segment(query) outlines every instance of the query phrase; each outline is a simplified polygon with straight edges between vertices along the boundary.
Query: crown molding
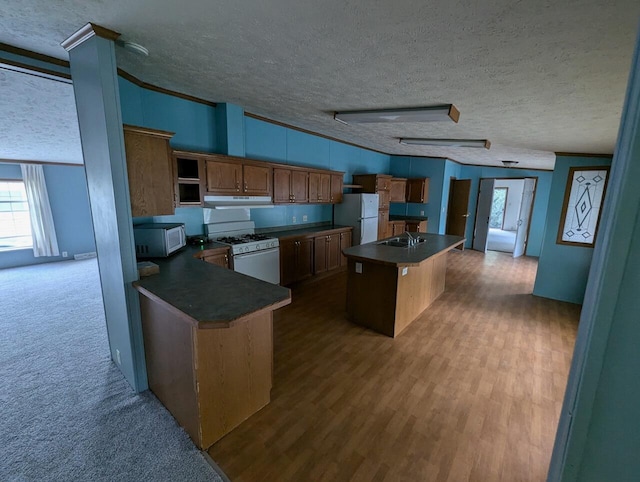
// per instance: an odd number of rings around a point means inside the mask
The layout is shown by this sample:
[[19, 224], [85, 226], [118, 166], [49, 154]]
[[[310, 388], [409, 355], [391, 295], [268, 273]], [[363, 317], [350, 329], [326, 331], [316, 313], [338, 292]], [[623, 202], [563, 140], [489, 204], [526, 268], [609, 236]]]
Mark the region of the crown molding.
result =
[[71, 84], [71, 75], [66, 73], [59, 72], [18, 62], [0, 58], [0, 69], [18, 72], [23, 74], [36, 76], [63, 83]]
[[67, 51], [69, 51], [93, 37], [96, 36], [113, 41], [120, 37], [120, 33], [114, 31], [93, 23], [87, 23], [87, 24], [74, 33], [61, 43], [61, 46]]
[[557, 156], [566, 157], [586, 157], [607, 158], [612, 158], [613, 154], [584, 153], [564, 152], [555, 152], [556, 157]]

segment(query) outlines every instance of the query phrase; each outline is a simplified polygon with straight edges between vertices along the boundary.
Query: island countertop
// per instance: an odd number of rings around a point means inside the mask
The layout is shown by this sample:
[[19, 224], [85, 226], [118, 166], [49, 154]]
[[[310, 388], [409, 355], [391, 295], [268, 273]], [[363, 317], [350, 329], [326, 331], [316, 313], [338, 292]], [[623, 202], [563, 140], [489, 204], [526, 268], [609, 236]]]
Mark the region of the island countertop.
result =
[[[427, 259], [436, 255], [444, 251], [448, 251], [461, 244], [465, 241], [464, 237], [449, 235], [443, 235], [420, 233], [415, 234], [426, 240], [414, 246], [404, 247], [388, 246], [381, 244], [384, 240], [377, 241], [361, 245], [354, 246], [343, 250], [343, 254], [348, 258], [379, 264], [396, 266], [400, 267], [405, 266], [417, 266]], [[399, 236], [397, 236], [387, 239], [395, 239]], [[404, 234], [401, 238], [407, 238]]]
[[[270, 311], [291, 303], [291, 295], [289, 289], [253, 278], [237, 272], [199, 260], [194, 257], [202, 250], [189, 246], [169, 258], [152, 259], [160, 268], [160, 272], [151, 276], [142, 278], [134, 283], [134, 287], [144, 295], [161, 302], [186, 316], [189, 321], [201, 328], [229, 327], [238, 320], [266, 309]], [[204, 249], [224, 246], [213, 243], [204, 247]]]

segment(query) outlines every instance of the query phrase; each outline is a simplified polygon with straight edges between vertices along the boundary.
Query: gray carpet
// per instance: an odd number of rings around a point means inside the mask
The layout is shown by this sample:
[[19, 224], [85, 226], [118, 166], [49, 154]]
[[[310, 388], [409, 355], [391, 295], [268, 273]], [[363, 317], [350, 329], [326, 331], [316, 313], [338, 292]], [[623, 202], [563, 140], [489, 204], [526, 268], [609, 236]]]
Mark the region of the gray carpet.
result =
[[168, 412], [150, 392], [135, 394], [110, 359], [96, 261], [91, 259], [0, 270], [0, 481], [82, 480], [157, 481], [222, 481]]

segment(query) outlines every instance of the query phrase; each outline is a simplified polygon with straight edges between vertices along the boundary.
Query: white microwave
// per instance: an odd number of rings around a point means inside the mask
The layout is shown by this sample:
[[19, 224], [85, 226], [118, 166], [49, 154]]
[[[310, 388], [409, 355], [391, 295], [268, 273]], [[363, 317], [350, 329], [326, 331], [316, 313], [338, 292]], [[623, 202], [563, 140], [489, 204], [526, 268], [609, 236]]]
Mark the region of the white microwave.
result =
[[170, 255], [186, 245], [185, 225], [181, 223], [147, 223], [145, 224], [134, 225], [134, 233], [136, 253], [138, 258], [166, 257]]

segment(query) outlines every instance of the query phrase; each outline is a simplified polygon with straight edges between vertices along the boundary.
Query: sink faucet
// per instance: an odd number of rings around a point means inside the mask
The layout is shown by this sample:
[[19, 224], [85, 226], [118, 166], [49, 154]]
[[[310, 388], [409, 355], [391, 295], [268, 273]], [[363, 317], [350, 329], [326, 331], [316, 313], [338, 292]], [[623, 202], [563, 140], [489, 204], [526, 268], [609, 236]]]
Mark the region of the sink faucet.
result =
[[409, 240], [409, 246], [413, 246], [417, 243], [417, 239], [412, 236], [410, 232], [406, 231], [405, 232]]

